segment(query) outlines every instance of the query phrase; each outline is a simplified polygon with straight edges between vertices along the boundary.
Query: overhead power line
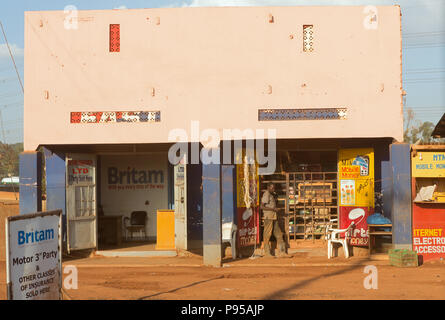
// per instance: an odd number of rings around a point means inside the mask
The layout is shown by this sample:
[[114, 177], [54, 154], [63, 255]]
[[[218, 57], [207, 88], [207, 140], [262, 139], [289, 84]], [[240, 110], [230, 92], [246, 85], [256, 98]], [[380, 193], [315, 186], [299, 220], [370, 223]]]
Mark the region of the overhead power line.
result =
[[3, 83], [9, 82], [17, 79], [15, 78], [17, 77], [10, 77], [8, 78], [4, 78], [0, 79], [0, 82]]
[[419, 105], [417, 106], [405, 106], [405, 108], [419, 109], [426, 110], [441, 110], [445, 111], [445, 106], [425, 106]]
[[[0, 109], [4, 109], [8, 108], [13, 107], [12, 109], [16, 109], [16, 110], [15, 114], [18, 111], [23, 110], [23, 102], [13, 102], [9, 103], [3, 104], [0, 105]], [[20, 110], [17, 110], [18, 109]]]
[[[8, 73], [8, 75], [11, 70], [10, 71], [10, 66], [5, 66], [0, 68], [0, 72], [4, 73]], [[15, 64], [19, 67], [23, 67], [23, 61], [20, 60]]]
[[[419, 4], [403, 5], [401, 6], [402, 10], [409, 8], [412, 8], [425, 7], [425, 4], [421, 3], [423, 4]], [[428, 3], [428, 5], [434, 5], [443, 6], [443, 0], [429, 0]]]
[[21, 94], [19, 93], [21, 92], [5, 92], [0, 94], [0, 98], [2, 99], [10, 97], [15, 97]]
[[434, 42], [432, 43], [411, 44], [407, 44], [401, 47], [404, 49], [421, 48], [430, 48], [441, 47], [445, 46], [445, 42]]
[[409, 69], [404, 72], [406, 74], [421, 74], [436, 73], [440, 73], [445, 72], [445, 69], [439, 69], [433, 68], [435, 69]]
[[402, 33], [402, 37], [406, 37], [404, 38], [411, 37], [417, 37], [432, 36], [436, 36], [445, 35], [445, 31], [433, 31], [431, 32], [425, 32], [407, 33]]
[[430, 112], [445, 112], [445, 109], [428, 110], [426, 110], [422, 108], [413, 108], [411, 109], [415, 111]]
[[404, 81], [420, 81], [429, 80], [427, 81], [432, 80], [444, 80], [445, 78], [443, 77], [439, 77], [441, 78], [418, 78], [408, 79], [404, 79]]
[[7, 46], [9, 53], [15, 69], [18, 79], [19, 82], [22, 90], [22, 93], [24, 93], [24, 88], [21, 80], [20, 75], [17, 68], [13, 55], [10, 48], [9, 44], [7, 40], [6, 34], [4, 30], [2, 22], [0, 20], [0, 26], [2, 30], [3, 35], [5, 39], [5, 42]]

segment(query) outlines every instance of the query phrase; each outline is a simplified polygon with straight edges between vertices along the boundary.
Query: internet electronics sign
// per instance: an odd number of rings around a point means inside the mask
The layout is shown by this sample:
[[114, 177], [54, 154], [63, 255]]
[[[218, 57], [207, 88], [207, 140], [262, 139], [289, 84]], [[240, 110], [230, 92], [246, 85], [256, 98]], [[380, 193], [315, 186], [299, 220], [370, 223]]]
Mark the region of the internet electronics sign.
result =
[[61, 261], [61, 210], [40, 213], [21, 215], [7, 218], [6, 226], [7, 274], [8, 299], [13, 300], [57, 300], [61, 299], [61, 286], [62, 282]]

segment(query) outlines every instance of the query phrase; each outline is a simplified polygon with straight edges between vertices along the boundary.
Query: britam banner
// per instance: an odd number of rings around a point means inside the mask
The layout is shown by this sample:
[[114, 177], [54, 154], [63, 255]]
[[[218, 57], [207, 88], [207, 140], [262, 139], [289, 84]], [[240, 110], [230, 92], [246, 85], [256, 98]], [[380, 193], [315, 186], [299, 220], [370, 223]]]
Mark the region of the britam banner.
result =
[[46, 212], [21, 215], [7, 218], [6, 225], [7, 292], [9, 300], [57, 300], [61, 299], [62, 274], [61, 267], [61, 210]]

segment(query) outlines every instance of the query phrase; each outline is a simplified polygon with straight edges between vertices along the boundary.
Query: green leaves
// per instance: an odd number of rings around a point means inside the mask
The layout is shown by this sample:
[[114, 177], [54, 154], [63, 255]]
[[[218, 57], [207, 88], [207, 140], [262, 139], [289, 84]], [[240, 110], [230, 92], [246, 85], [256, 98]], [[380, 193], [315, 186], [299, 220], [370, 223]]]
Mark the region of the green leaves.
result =
[[435, 142], [439, 142], [441, 139], [434, 139], [431, 135], [435, 127], [433, 123], [428, 121], [424, 122], [415, 119], [414, 111], [410, 108], [408, 108], [406, 114], [404, 121], [405, 122], [404, 135], [404, 142], [406, 143], [415, 144], [420, 143], [425, 144]]
[[0, 143], [0, 177], [17, 176], [19, 175], [19, 155], [23, 150], [23, 143], [10, 144], [6, 144]]

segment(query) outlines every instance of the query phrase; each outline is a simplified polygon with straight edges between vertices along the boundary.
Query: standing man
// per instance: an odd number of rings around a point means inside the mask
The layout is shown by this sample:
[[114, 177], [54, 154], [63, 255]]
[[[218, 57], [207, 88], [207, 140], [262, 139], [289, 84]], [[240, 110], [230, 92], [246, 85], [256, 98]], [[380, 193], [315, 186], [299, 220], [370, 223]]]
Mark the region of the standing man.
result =
[[280, 250], [279, 257], [288, 256], [285, 252], [285, 244], [283, 238], [283, 233], [280, 228], [279, 223], [277, 218], [277, 214], [278, 210], [276, 206], [277, 200], [275, 194], [275, 187], [273, 183], [268, 183], [267, 188], [262, 197], [260, 207], [263, 211], [264, 221], [264, 227], [263, 236], [265, 257], [271, 257], [271, 254], [269, 241], [273, 232], [273, 234], [277, 241], [277, 246]]

